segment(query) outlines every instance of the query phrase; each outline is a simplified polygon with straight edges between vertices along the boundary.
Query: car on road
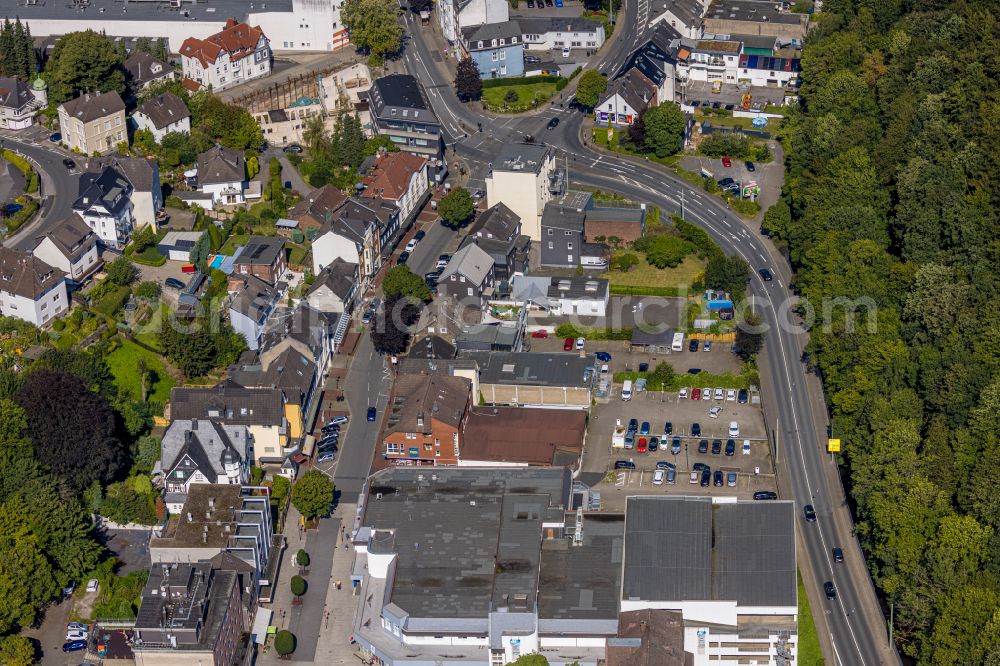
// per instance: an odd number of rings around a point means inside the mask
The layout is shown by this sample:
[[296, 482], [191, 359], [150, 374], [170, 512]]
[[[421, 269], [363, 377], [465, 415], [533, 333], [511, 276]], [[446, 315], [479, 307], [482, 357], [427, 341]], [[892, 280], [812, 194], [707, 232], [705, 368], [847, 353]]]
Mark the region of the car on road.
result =
[[757, 271], [763, 280], [768, 282], [773, 280], [773, 276], [771, 272], [768, 268], [761, 268]]
[[650, 425], [648, 421], [644, 421], [641, 425], [639, 431], [639, 435], [648, 435], [650, 432]]
[[730, 158], [728, 157], [723, 157], [721, 161], [723, 167], [727, 167], [727, 168], [732, 166], [732, 162]]
[[332, 461], [337, 457], [334, 451], [328, 451], [330, 452], [325, 452], [320, 455], [316, 460], [317, 463], [322, 463]]
[[701, 428], [699, 423], [696, 422], [692, 424], [691, 435], [698, 438], [701, 434]]
[[600, 351], [595, 353], [595, 357], [600, 361], [604, 363], [608, 363], [613, 359], [610, 353]]
[[689, 347], [688, 347], [690, 352], [697, 352], [698, 350], [698, 341], [695, 339], [693, 339], [689, 341]]
[[735, 451], [736, 445], [734, 439], [727, 439], [725, 446], [725, 456], [735, 456]]
[[366, 324], [370, 323], [375, 314], [369, 310], [363, 313], [362, 318], [362, 324]]
[[631, 461], [625, 460], [619, 460], [614, 463], [614, 469], [635, 469], [635, 463]]
[[747, 161], [743, 164], [748, 172], [755, 172], [755, 166], [752, 161]]
[[87, 645], [87, 640], [75, 640], [66, 642], [62, 646], [62, 651], [67, 653], [86, 649]]
[[770, 491], [756, 491], [753, 495], [753, 500], [777, 500], [778, 498], [777, 493]]
[[751, 444], [749, 439], [744, 439], [742, 447], [742, 451], [743, 455], [750, 455], [751, 451]]
[[720, 455], [722, 448], [722, 441], [719, 439], [712, 439], [712, 445], [711, 449], [712, 455]]
[[707, 439], [700, 439], [698, 446], [698, 452], [702, 454], [708, 453], [709, 443]]
[[714, 473], [714, 486], [718, 487], [722, 487], [724, 484], [724, 473], [720, 470], [716, 470]]
[[560, 122], [558, 117], [554, 117], [548, 122], [547, 127], [547, 129], [551, 130], [557, 127], [559, 123]]
[[409, 241], [405, 247], [405, 252], [410, 253], [414, 250], [418, 242], [415, 238]]
[[414, 237], [414, 240], [419, 241], [420, 241], [426, 236], [426, 232], [422, 229], [417, 231]]
[[574, 339], [570, 337], [564, 340], [564, 351], [572, 351], [574, 344]]
[[76, 168], [76, 164], [75, 163], [72, 159], [66, 158], [62, 160], [62, 164], [68, 169], [72, 169]]
[[737, 472], [733, 471], [727, 472], [727, 487], [735, 487], [737, 484]]
[[303, 153], [303, 147], [295, 143], [293, 143], [283, 148], [283, 152], [287, 153], [298, 154]]
[[402, 265], [406, 264], [409, 258], [410, 254], [408, 251], [403, 251], [399, 256], [397, 260], [397, 265]]
[[811, 504], [808, 504], [803, 507], [804, 517], [807, 522], [816, 522], [817, 517], [814, 508]]
[[739, 425], [737, 421], [732, 421], [729, 425], [728, 433], [730, 437], [734, 437], [734, 438], [739, 436]]
[[578, 337], [575, 342], [575, 346], [576, 350], [580, 350], [584, 349], [585, 345], [585, 338], [581, 337]]
[[836, 597], [836, 590], [833, 581], [826, 581], [823, 586], [825, 595], [828, 600], [834, 600]]
[[543, 339], [548, 338], [548, 331], [545, 329], [540, 329], [531, 333], [531, 337]]
[[367, 421], [372, 422], [376, 420], [377, 413], [377, 409], [374, 405], [367, 408]]
[[48, 140], [54, 143], [58, 143], [62, 140], [62, 136], [60, 132], [56, 132], [49, 135]]
[[707, 467], [702, 470], [700, 484], [703, 487], [708, 487], [711, 482], [711, 470]]
[[665, 478], [665, 470], [656, 469], [654, 473], [653, 482], [654, 485], [663, 485]]
[[737, 402], [740, 404], [747, 404], [748, 400], [748, 391], [745, 389], [739, 389], [737, 396]]
[[839, 547], [832, 548], [833, 558], [836, 563], [844, 563], [844, 557], [843, 550]]
[[693, 388], [691, 394], [691, 399], [694, 400], [700, 400], [701, 398], [701, 389], [699, 388]]
[[178, 279], [173, 277], [169, 277], [165, 279], [164, 284], [168, 287], [179, 290], [185, 288], [185, 283]]
[[710, 352], [712, 348], [712, 344], [710, 340], [706, 340], [704, 343], [703, 347], [703, 351], [706, 352]]

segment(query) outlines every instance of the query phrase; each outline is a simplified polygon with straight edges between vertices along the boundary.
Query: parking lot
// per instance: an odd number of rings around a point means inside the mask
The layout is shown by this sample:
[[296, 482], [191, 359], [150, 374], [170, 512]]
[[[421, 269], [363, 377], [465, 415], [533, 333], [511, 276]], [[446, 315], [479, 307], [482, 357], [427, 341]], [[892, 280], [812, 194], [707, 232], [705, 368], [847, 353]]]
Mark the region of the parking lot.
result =
[[[643, 351], [631, 351], [629, 341], [585, 340], [584, 351], [589, 355], [599, 351], [608, 352], [613, 357], [608, 367], [611, 373], [630, 371], [637, 371], [642, 363], [647, 363], [651, 371], [659, 363], [665, 361], [671, 364], [677, 373], [686, 373], [692, 369], [714, 374], [740, 373], [741, 361], [731, 350], [731, 343], [713, 342], [710, 352], [704, 352], [701, 343], [697, 352], [689, 352], [686, 340], [683, 352], [650, 353]], [[550, 334], [545, 338], [527, 337], [526, 342], [532, 352], [564, 352], [565, 338]], [[616, 397], [622, 387], [618, 385], [615, 392]]]

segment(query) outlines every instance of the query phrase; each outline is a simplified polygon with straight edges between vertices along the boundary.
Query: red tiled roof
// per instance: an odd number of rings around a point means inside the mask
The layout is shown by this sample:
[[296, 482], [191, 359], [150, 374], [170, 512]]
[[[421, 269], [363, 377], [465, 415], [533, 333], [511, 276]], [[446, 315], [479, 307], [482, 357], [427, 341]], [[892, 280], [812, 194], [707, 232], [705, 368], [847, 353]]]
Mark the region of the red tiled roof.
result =
[[399, 152], [387, 154], [379, 158], [367, 176], [361, 179], [366, 188], [361, 195], [366, 198], [380, 198], [394, 201], [400, 199], [406, 192], [413, 174], [424, 168], [427, 162], [426, 158], [410, 153]]
[[185, 77], [182, 81], [182, 86], [186, 89], [191, 92], [197, 92], [202, 86], [195, 81], [189, 78]]
[[224, 51], [229, 54], [231, 61], [236, 61], [253, 53], [261, 36], [265, 35], [259, 26], [251, 26], [243, 22], [237, 22], [235, 18], [230, 18], [223, 30], [203, 40], [191, 37], [184, 41], [179, 51], [181, 55], [198, 59], [203, 67], [214, 64], [219, 55]]

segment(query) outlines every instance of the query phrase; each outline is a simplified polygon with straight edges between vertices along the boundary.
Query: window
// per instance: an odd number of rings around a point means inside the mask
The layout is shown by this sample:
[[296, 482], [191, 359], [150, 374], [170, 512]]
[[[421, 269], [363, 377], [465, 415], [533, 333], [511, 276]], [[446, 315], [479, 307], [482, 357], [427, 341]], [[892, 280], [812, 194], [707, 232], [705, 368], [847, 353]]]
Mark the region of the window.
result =
[[499, 60], [498, 54], [495, 50], [493, 53], [492, 51], [491, 58], [494, 63], [495, 62]]
[[482, 49], [484, 44], [483, 43], [481, 40], [477, 42], [477, 48]]
[[460, 282], [463, 282], [463, 284], [466, 280], [465, 276], [460, 276]]
[[572, 234], [572, 232], [570, 231], [564, 231], [564, 235], [567, 236], [571, 236]]
[[390, 454], [401, 453], [401, 446], [395, 443], [386, 443], [386, 453]]
[[500, 60], [505, 60], [506, 58], [506, 51], [501, 51], [500, 54]]
[[472, 295], [473, 297], [473, 289], [474, 288], [471, 287], [467, 288], [467, 295], [471, 297]]
[[491, 46], [494, 47], [498, 46], [497, 45], [497, 41], [498, 40], [494, 39], [491, 42]]
[[572, 242], [570, 242], [566, 244], [566, 246], [567, 250], [571, 250], [573, 249], [573, 245]]
[[553, 235], [553, 231], [552, 229], [548, 229], [547, 231], [547, 235], [551, 236]]
[[550, 250], [554, 249], [554, 245], [553, 242], [549, 241], [548, 244], [548, 249]]
[[505, 44], [505, 39], [501, 38], [499, 41], [500, 46], [504, 46]]
[[519, 39], [515, 36], [511, 38], [511, 44], [517, 44], [517, 39]]

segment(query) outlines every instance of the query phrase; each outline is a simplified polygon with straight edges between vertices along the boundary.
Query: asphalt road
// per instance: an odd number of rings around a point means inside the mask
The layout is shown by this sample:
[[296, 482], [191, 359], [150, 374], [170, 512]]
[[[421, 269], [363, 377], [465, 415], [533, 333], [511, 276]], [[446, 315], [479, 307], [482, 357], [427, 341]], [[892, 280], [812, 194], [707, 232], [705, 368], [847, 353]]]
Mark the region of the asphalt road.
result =
[[41, 175], [41, 194], [43, 198], [40, 215], [32, 222], [4, 241], [4, 245], [25, 251], [33, 249], [36, 238], [43, 236], [57, 223], [72, 214], [72, 205], [78, 193], [78, 171], [71, 172], [61, 162], [66, 156], [31, 139], [13, 138], [9, 136], [0, 136], [0, 142], [5, 148], [25, 156], [33, 163]]
[[[755, 274], [749, 290], [767, 328], [765, 349], [761, 355], [765, 410], [770, 426], [778, 425], [780, 485], [783, 497], [793, 497], [800, 507], [812, 503], [818, 515], [817, 523], [806, 523], [800, 516], [798, 528], [798, 561], [803, 573], [826, 657], [831, 664], [899, 664], [898, 654], [888, 645], [886, 624], [856, 540], [836, 466], [825, 453], [826, 419], [819, 380], [808, 374], [800, 358], [808, 338], [790, 313], [796, 298], [789, 289], [791, 271], [773, 245], [725, 208], [720, 200], [694, 188], [648, 162], [595, 151], [580, 140], [581, 115], [554, 107], [522, 117], [497, 117], [479, 113], [456, 99], [448, 75], [436, 66], [424, 33], [411, 16], [406, 17], [412, 39], [403, 58], [410, 72], [424, 81], [431, 103], [445, 127], [447, 148], [479, 168], [493, 159], [500, 144], [529, 136], [553, 146], [565, 158], [573, 184], [613, 191], [660, 206], [664, 211], [682, 212], [686, 219], [704, 228], [727, 253], [743, 256], [754, 268], [769, 266], [777, 279], [766, 283]], [[643, 36], [638, 29], [597, 56], [604, 70], [612, 74]], [[641, 1], [626, 4], [626, 19], [619, 27], [638, 24]], [[835, 583], [838, 593], [834, 602], [826, 602], [821, 585], [829, 579]], [[831, 551], [834, 546], [844, 547], [848, 562], [834, 566]], [[551, 117], [560, 117], [560, 123], [553, 131], [545, 128]], [[475, 131], [481, 121], [485, 132]]]

